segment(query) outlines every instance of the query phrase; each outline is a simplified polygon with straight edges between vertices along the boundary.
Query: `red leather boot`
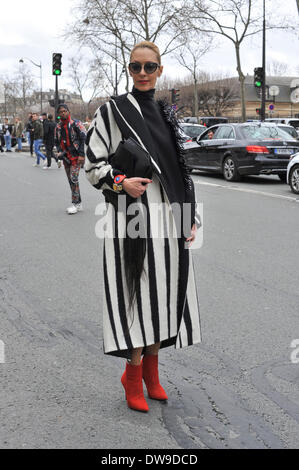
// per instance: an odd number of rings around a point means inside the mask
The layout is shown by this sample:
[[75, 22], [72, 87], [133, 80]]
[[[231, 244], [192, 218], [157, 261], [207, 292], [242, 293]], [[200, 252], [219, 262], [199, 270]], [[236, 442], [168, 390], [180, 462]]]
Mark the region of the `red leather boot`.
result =
[[144, 355], [142, 362], [142, 372], [143, 378], [147, 387], [148, 395], [151, 399], [162, 400], [167, 400], [168, 396], [163, 388], [160, 384], [159, 380], [158, 367], [158, 355]]
[[142, 376], [142, 365], [132, 365], [127, 362], [126, 365], [126, 369], [121, 378], [121, 382], [125, 390], [127, 403], [129, 408], [139, 411], [148, 412], [149, 408], [145, 399], [143, 391]]

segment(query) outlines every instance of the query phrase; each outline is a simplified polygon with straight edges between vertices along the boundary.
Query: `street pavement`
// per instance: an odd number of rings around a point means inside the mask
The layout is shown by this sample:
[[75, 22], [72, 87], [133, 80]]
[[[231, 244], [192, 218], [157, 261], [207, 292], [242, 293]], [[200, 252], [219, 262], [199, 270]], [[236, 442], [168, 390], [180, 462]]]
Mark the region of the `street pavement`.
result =
[[53, 169], [47, 171], [32, 167], [34, 160], [28, 153], [0, 154], [0, 340], [5, 344], [5, 362], [0, 364], [0, 448], [196, 449], [205, 448], [298, 448], [299, 424], [299, 363], [291, 363], [292, 341], [299, 338], [298, 260], [299, 256], [299, 199], [276, 177], [248, 177], [243, 182], [227, 183], [220, 177], [194, 172], [193, 176], [198, 200], [203, 204], [203, 246], [193, 252], [201, 309], [202, 343], [182, 350], [168, 348], [160, 351], [160, 379], [169, 396], [168, 404], [148, 400], [150, 412], [146, 414], [137, 413], [127, 408], [120, 380], [124, 367], [123, 359], [103, 355], [102, 345], [102, 241], [95, 236], [95, 227], [100, 216], [95, 214], [96, 205], [103, 200], [101, 194], [90, 186], [82, 172], [80, 181], [84, 211], [70, 217], [65, 211], [70, 201], [70, 193], [63, 167], [59, 170], [53, 161]]

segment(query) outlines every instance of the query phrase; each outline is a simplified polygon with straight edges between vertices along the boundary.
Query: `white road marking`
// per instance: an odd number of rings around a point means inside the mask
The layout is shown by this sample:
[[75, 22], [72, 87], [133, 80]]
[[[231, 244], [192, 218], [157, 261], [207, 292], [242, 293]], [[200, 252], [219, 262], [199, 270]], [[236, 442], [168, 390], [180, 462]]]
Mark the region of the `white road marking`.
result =
[[243, 188], [232, 186], [218, 184], [198, 181], [193, 181], [196, 183], [195, 184], [211, 186], [216, 187], [243, 192], [252, 193], [254, 194], [266, 196], [274, 198], [285, 199], [292, 201], [299, 201], [299, 198], [294, 197], [290, 196], [278, 195], [279, 194], [270, 193], [262, 191], [255, 190]]

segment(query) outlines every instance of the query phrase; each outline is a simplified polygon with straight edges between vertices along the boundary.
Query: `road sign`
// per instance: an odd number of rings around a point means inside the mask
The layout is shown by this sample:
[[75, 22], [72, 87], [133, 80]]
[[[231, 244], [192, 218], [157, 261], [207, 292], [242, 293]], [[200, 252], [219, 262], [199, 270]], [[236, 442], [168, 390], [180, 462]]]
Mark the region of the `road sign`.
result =
[[275, 96], [279, 95], [280, 91], [279, 87], [275, 85], [273, 85], [269, 87], [269, 93], [271, 96]]
[[274, 104], [270, 104], [269, 106], [269, 110], [272, 111], [273, 111], [275, 107]]

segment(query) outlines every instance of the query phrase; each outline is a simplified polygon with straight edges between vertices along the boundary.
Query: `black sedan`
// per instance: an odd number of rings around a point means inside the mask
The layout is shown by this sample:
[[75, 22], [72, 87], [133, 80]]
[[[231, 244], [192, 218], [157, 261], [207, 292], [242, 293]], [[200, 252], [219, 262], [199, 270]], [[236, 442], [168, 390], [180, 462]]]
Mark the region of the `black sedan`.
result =
[[230, 124], [220, 124], [211, 127], [196, 139], [197, 141], [184, 144], [186, 155], [186, 164], [191, 169], [196, 169], [223, 174], [224, 178], [228, 181], [237, 181], [243, 175], [277, 174], [282, 181], [286, 181], [286, 172], [290, 156], [299, 151], [299, 141], [295, 139], [286, 132], [273, 124], [263, 123], [248, 122], [239, 124], [234, 123]]

